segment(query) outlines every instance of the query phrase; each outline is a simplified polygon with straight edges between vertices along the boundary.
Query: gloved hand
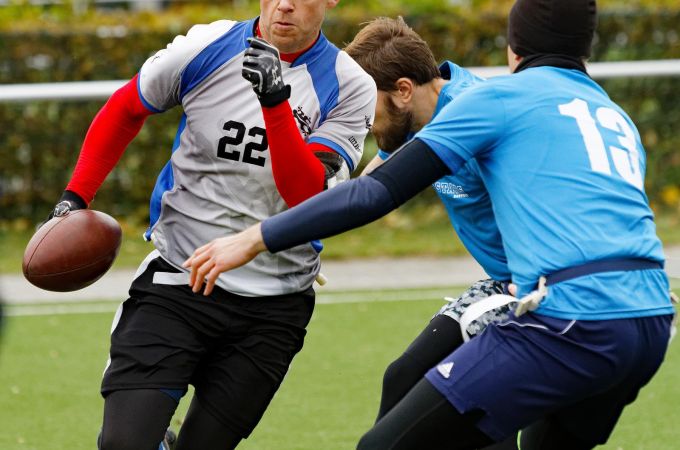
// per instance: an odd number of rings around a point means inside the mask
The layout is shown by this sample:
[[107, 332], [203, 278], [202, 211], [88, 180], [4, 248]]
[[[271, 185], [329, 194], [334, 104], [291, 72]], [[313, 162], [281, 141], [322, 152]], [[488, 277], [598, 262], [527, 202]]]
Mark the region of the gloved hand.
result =
[[71, 211], [87, 208], [87, 203], [77, 194], [71, 191], [65, 190], [60, 199], [51, 212], [43, 224], [54, 217], [61, 217], [67, 215]]
[[259, 99], [262, 106], [269, 107], [273, 107], [290, 98], [291, 89], [289, 85], [285, 85], [282, 76], [281, 62], [278, 49], [273, 46], [266, 41], [260, 38], [247, 38], [251, 46], [244, 52], [244, 60], [242, 72], [242, 76], [252, 84], [253, 88]]

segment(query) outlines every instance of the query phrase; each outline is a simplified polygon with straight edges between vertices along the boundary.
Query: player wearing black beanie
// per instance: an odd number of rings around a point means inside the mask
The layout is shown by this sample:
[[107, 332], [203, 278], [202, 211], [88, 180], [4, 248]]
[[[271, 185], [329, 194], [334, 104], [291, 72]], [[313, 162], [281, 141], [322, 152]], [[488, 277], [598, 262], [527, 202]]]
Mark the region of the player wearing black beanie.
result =
[[595, 0], [576, 0], [562, 1], [540, 0], [518, 0], [511, 9], [508, 24], [508, 38], [509, 50], [516, 55], [516, 60], [524, 59], [514, 71], [519, 71], [525, 68], [539, 57], [542, 61], [542, 65], [546, 65], [544, 55], [551, 55], [553, 61], [557, 60], [557, 66], [561, 67], [578, 68], [585, 72], [583, 60], [591, 55], [591, 46], [597, 22], [597, 8]]
[[586, 58], [590, 56], [591, 45], [597, 21], [596, 0], [577, 0], [561, 1], [539, 0], [518, 0], [512, 8], [509, 16], [508, 31], [508, 42], [513, 51], [520, 56], [527, 56], [537, 54], [560, 54], [582, 58]]

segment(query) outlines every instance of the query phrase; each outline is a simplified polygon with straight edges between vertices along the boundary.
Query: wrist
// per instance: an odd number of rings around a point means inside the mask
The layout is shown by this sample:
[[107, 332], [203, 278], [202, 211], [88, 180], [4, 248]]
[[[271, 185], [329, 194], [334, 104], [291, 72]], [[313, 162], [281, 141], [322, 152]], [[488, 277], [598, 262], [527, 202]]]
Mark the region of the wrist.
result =
[[71, 210], [80, 209], [86, 209], [88, 206], [87, 202], [78, 194], [73, 191], [69, 190], [65, 190], [62, 194], [60, 200], [59, 198], [59, 203], [66, 201], [70, 203], [72, 207]]
[[253, 257], [262, 252], [267, 251], [267, 248], [264, 241], [261, 228], [261, 223], [258, 223], [243, 231], [246, 236], [250, 251]]
[[47, 217], [47, 221], [55, 217], [61, 217], [69, 214], [69, 212], [82, 209], [87, 209], [88, 205], [79, 195], [74, 192], [66, 189], [62, 194], [59, 200]]
[[285, 85], [283, 89], [274, 93], [266, 94], [258, 96], [261, 106], [266, 107], [273, 107], [289, 99], [291, 95], [291, 89], [290, 85]]

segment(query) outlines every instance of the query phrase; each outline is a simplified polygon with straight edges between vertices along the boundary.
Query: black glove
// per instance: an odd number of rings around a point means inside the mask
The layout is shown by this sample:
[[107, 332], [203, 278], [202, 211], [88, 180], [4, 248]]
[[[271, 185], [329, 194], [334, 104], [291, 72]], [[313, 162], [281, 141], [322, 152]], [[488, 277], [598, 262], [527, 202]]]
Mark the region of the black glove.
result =
[[50, 213], [47, 219], [43, 224], [54, 217], [61, 217], [67, 215], [71, 211], [87, 208], [87, 203], [77, 194], [71, 191], [65, 190], [58, 202]]
[[254, 90], [258, 97], [262, 106], [269, 107], [273, 107], [290, 98], [291, 89], [289, 85], [285, 85], [282, 76], [281, 62], [278, 49], [273, 46], [261, 38], [247, 38], [251, 45], [245, 52], [242, 72], [242, 76], [247, 80], [251, 82]]

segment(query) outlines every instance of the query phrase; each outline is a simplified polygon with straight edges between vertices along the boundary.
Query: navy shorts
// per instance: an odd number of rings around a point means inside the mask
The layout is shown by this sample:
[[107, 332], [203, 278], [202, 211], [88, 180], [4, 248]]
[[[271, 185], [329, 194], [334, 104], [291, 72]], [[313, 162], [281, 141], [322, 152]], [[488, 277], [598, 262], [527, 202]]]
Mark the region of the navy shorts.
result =
[[606, 442], [624, 407], [635, 399], [639, 390], [649, 381], [661, 364], [669, 342], [671, 315], [600, 321], [569, 321], [528, 313], [518, 318], [513, 315], [507, 322], [489, 325], [484, 332], [459, 348], [426, 374], [426, 378], [462, 413], [478, 410], [483, 414], [476, 427], [498, 442], [541, 418], [550, 418], [575, 435], [589, 442], [598, 443]]
[[135, 389], [163, 389], [185, 391], [190, 383], [195, 387], [195, 395], [202, 406], [227, 427], [245, 438], [249, 435], [262, 416], [284, 377], [294, 356], [300, 351], [314, 307], [314, 292], [312, 288], [300, 293], [268, 297], [243, 297], [216, 287], [211, 295], [194, 294], [186, 283], [174, 285], [160, 283], [161, 279], [180, 272], [159, 257], [150, 261], [147, 268], [132, 283], [129, 299], [123, 303], [115, 320], [111, 337], [110, 362], [104, 374], [101, 391], [104, 396], [116, 390]]

